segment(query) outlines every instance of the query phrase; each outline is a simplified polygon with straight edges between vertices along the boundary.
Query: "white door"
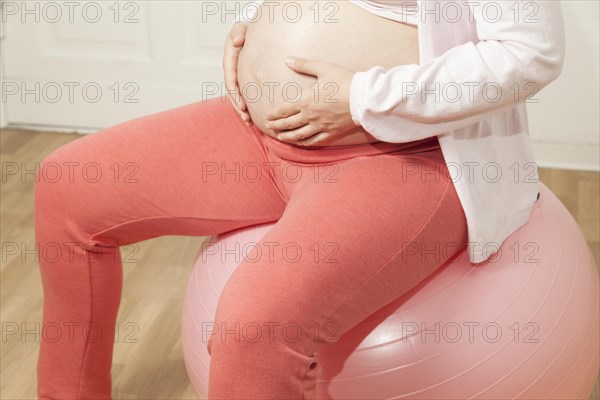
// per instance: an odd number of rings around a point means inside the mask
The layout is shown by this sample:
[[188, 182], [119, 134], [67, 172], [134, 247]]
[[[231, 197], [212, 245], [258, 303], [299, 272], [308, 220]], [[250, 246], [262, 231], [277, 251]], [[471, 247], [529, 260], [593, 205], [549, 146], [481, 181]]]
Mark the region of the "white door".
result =
[[236, 15], [243, 9], [244, 1], [129, 1], [100, 0], [92, 1], [2, 1], [2, 24], [4, 28], [2, 46], [3, 77], [2, 94], [7, 123], [27, 126], [75, 130], [85, 132], [108, 126], [140, 116], [223, 94], [222, 50], [225, 36]]

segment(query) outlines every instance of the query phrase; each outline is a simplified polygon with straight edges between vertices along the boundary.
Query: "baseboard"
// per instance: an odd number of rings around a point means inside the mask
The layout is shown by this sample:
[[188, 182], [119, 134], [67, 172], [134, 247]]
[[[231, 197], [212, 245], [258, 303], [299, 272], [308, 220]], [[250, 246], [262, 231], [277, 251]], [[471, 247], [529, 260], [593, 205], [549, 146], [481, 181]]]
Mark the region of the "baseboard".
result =
[[[536, 161], [539, 167], [600, 172], [600, 146], [597, 144], [572, 144], [541, 142], [533, 141], [532, 145]], [[85, 134], [93, 133], [99, 129], [84, 127], [66, 127], [14, 124], [10, 124], [10, 128], [35, 130], [40, 131], [51, 131], [64, 133]]]
[[88, 134], [93, 133], [99, 130], [99, 128], [81, 127], [70, 127], [50, 125], [24, 124], [17, 124], [11, 123], [4, 127], [10, 129], [18, 129], [35, 131], [46, 132], [68, 133], [75, 134]]

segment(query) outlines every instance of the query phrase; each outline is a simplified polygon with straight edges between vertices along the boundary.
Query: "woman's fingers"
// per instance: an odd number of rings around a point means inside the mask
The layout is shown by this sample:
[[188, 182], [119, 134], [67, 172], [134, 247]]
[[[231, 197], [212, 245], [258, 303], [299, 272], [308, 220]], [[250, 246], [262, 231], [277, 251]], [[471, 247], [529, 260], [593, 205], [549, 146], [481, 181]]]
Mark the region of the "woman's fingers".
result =
[[307, 139], [299, 141], [298, 144], [300, 145], [307, 146], [311, 146], [315, 144], [316, 143], [321, 142], [332, 137], [332, 134], [328, 132], [320, 132], [314, 135], [313, 135]]
[[223, 68], [224, 72], [224, 80], [228, 95], [231, 99], [232, 103], [238, 110], [242, 111], [240, 103], [241, 98], [238, 86], [237, 85], [237, 64], [239, 49], [234, 47], [229, 43], [224, 50]]
[[245, 37], [247, 29], [247, 23], [236, 23], [232, 28], [231, 36], [232, 38], [232, 48], [230, 48], [229, 57], [230, 60], [229, 65], [229, 87], [226, 86], [230, 94], [232, 89], [234, 90], [235, 96], [235, 101], [239, 110], [243, 112], [246, 110], [246, 104], [239, 89], [238, 80], [237, 67], [241, 50], [245, 42]]
[[232, 39], [232, 44], [237, 47], [242, 47], [244, 43], [247, 29], [249, 24], [250, 23], [242, 21], [234, 24], [231, 28], [228, 36]]
[[316, 127], [307, 124], [297, 129], [284, 132], [278, 134], [277, 139], [288, 142], [298, 142], [307, 139], [316, 134], [322, 131]]
[[248, 27], [243, 23], [235, 23], [229, 33], [226, 40], [223, 59], [224, 80], [230, 102], [240, 117], [249, 127], [251, 123], [250, 115], [246, 111], [247, 106], [240, 92], [237, 80], [237, 66], [240, 52], [245, 40], [245, 34]]
[[232, 43], [233, 46], [236, 47], [240, 48], [243, 47], [245, 40], [245, 32], [240, 32], [242, 33], [237, 33], [236, 36], [233, 36]]
[[271, 120], [266, 123], [266, 127], [275, 131], [287, 131], [301, 127], [307, 124], [306, 123], [301, 113], [298, 113], [288, 117], [275, 120]]

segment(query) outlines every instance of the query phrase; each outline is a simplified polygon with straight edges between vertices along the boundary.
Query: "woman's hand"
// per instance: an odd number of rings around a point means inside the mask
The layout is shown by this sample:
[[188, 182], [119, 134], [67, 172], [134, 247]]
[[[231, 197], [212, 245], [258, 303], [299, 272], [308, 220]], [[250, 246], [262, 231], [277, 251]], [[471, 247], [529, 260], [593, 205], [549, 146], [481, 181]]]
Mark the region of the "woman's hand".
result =
[[250, 115], [247, 111], [247, 107], [245, 102], [241, 95], [238, 84], [237, 69], [238, 61], [240, 52], [244, 44], [246, 33], [249, 23], [242, 21], [234, 24], [230, 30], [225, 43], [223, 61], [224, 79], [229, 98], [234, 108], [245, 122], [247, 126], [251, 126], [252, 123]]
[[331, 63], [297, 58], [291, 58], [291, 62], [285, 62], [289, 67], [299, 73], [317, 77], [316, 89], [311, 88], [301, 95], [300, 100], [293, 103], [287, 102], [270, 111], [265, 115], [267, 127], [278, 133], [278, 140], [293, 142], [302, 145], [312, 145], [318, 142], [340, 136], [357, 126], [353, 121], [350, 110], [349, 98], [351, 82], [355, 72]]

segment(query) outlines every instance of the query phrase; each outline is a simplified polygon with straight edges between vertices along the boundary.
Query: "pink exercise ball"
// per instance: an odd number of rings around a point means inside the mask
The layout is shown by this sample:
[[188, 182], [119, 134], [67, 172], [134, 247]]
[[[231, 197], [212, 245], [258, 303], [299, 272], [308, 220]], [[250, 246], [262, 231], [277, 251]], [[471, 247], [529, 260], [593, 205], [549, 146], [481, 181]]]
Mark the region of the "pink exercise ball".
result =
[[[403, 296], [359, 323], [334, 344], [324, 345], [316, 355], [324, 371], [318, 383], [318, 398], [326, 399], [589, 399], [599, 368], [599, 277], [591, 252], [576, 222], [558, 198], [540, 182], [540, 199], [535, 205], [529, 221], [507, 239], [495, 256], [483, 264], [471, 264], [465, 250]], [[201, 327], [213, 322], [218, 299], [225, 284], [240, 261], [203, 246], [190, 275], [182, 313], [182, 335], [185, 365], [197, 396], [206, 400], [210, 357], [206, 348], [208, 337]], [[243, 248], [258, 242], [274, 224], [264, 224], [218, 236], [212, 243], [219, 249]]]

